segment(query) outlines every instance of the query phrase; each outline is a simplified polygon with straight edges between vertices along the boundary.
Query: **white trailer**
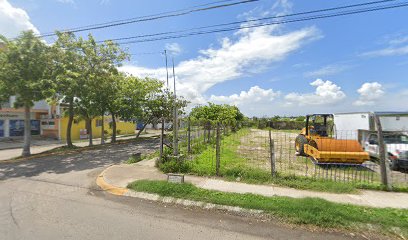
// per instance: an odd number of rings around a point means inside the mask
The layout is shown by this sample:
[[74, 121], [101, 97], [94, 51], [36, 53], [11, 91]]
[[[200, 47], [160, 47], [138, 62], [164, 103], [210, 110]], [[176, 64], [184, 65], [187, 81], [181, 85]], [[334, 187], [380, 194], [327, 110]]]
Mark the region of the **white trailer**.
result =
[[337, 139], [349, 139], [360, 140], [365, 139], [367, 133], [371, 131], [377, 131], [374, 119], [374, 115], [379, 115], [382, 126], [382, 131], [389, 131], [408, 132], [408, 112], [355, 112], [353, 113], [340, 113], [334, 114], [334, 128], [335, 134]]

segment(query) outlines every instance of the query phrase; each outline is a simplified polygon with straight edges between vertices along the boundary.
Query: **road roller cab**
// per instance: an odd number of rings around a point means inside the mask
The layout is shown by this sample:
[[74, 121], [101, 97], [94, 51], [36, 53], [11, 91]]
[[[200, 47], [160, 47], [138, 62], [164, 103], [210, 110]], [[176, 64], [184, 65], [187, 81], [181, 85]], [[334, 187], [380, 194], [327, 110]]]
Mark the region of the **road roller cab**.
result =
[[358, 141], [354, 140], [336, 139], [335, 125], [334, 123], [332, 114], [313, 114], [306, 116], [306, 121], [305, 126], [295, 140], [295, 147], [298, 155], [309, 157], [314, 161], [318, 163], [351, 163], [360, 164], [369, 159], [369, 155], [365, 152], [363, 150]]

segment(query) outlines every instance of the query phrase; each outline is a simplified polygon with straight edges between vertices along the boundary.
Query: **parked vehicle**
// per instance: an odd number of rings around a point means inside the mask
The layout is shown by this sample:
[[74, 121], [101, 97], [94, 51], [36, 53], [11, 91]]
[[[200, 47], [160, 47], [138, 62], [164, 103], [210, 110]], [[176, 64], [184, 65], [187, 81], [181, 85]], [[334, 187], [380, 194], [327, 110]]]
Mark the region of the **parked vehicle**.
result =
[[[389, 132], [384, 134], [384, 138], [385, 148], [388, 155], [389, 163], [392, 170], [396, 171], [404, 169], [407, 170], [408, 168], [408, 135], [401, 133], [395, 132], [393, 133]], [[379, 157], [378, 137], [377, 133], [370, 133], [366, 139], [364, 145], [365, 151], [369, 153], [370, 157], [374, 159], [378, 159]]]
[[392, 170], [408, 169], [408, 137], [407, 133], [408, 129], [408, 112], [359, 112], [355, 113], [344, 113], [334, 114], [334, 123], [336, 131], [336, 139], [353, 139], [358, 140], [372, 159], [377, 160], [379, 154], [377, 128], [375, 124], [374, 115], [379, 116], [381, 122], [386, 150], [389, 163]]

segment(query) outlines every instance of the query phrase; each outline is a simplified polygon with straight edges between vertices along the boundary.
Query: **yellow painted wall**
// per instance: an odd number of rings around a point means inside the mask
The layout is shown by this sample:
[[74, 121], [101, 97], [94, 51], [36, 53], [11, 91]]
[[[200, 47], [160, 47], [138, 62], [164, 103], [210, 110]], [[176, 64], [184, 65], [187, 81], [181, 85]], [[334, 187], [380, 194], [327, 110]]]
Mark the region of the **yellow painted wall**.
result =
[[[120, 135], [125, 134], [134, 134], [135, 132], [135, 123], [129, 122], [116, 122], [117, 128], [117, 132], [118, 130]], [[79, 140], [80, 138], [80, 130], [82, 129], [86, 129], [86, 124], [84, 120], [82, 120], [77, 123], [73, 123], [71, 131], [72, 140]], [[96, 121], [101, 118], [99, 117], [92, 120], [92, 134], [93, 138], [97, 138], [101, 137], [102, 127], [96, 127]], [[61, 130], [60, 128], [61, 133], [60, 135], [62, 140], [66, 140], [66, 134], [68, 122], [68, 117], [65, 117], [60, 120], [61, 122]], [[108, 134], [112, 134], [112, 129], [110, 129], [109, 124], [111, 117], [106, 116], [105, 119], [104, 127]]]

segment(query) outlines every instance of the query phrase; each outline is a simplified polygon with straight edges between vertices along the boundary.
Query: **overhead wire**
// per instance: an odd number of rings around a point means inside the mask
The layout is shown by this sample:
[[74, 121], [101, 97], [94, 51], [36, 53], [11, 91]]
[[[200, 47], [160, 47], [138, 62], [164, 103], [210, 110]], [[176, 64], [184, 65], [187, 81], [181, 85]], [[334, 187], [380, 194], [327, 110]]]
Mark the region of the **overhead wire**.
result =
[[[194, 32], [183, 34], [166, 36], [162, 37], [152, 38], [143, 39], [124, 42], [116, 42], [119, 44], [128, 44], [146, 42], [156, 41], [170, 39], [181, 38], [191, 36], [231, 31], [245, 29], [274, 25], [284, 24], [297, 22], [308, 21], [318, 19], [335, 17], [349, 15], [357, 14], [361, 13], [378, 11], [383, 10], [408, 6], [408, 2], [403, 3], [388, 5], [374, 7], [349, 11], [345, 12], [326, 14], [314, 16], [304, 17], [302, 18], [285, 20], [272, 22], [261, 23], [250, 25], [243, 25], [234, 27], [218, 29], [210, 30], [206, 31]], [[128, 39], [142, 38], [147, 37], [158, 35], [165, 35], [165, 33], [158, 33], [156, 34], [150, 34], [134, 36]], [[172, 33], [180, 33], [184, 32], [183, 30], [178, 32], [176, 31]], [[113, 39], [107, 39], [110, 41], [120, 41]]]
[[[376, 4], [390, 2], [397, 0], [381, 0], [379, 1], [367, 2], [358, 4], [348, 5], [336, 7], [320, 9], [316, 10], [309, 11], [290, 14], [287, 14], [276, 16], [265, 17], [261, 18], [238, 21], [207, 26], [198, 27], [181, 30], [175, 31], [170, 31], [158, 33], [140, 35], [128, 37], [125, 37], [109, 39], [111, 41], [119, 41], [145, 37], [150, 37], [178, 33], [186, 32], [196, 30], [204, 29], [234, 25], [247, 23], [256, 22], [267, 20], [281, 18], [290, 17], [315, 13], [331, 11], [344, 9], [364, 6]], [[97, 41], [97, 42], [102, 42], [106, 40]]]
[[[150, 15], [144, 17], [140, 17], [123, 20], [119, 20], [106, 23], [97, 24], [74, 28], [63, 30], [60, 32], [68, 32], [72, 33], [100, 29], [114, 27], [140, 22], [144, 22], [161, 19], [181, 16], [191, 14], [191, 13], [204, 11], [232, 6], [260, 1], [261, 0], [241, 0], [241, 1], [212, 6], [206, 7], [212, 3], [210, 3], [196, 6], [196, 8], [184, 10], [178, 10], [170, 12], [160, 14]], [[47, 37], [56, 35], [56, 33], [47, 33], [37, 36], [40, 37]], [[235, 1], [237, 0], [226, 0], [222, 1], [214, 2], [215, 3], [228, 2]]]

